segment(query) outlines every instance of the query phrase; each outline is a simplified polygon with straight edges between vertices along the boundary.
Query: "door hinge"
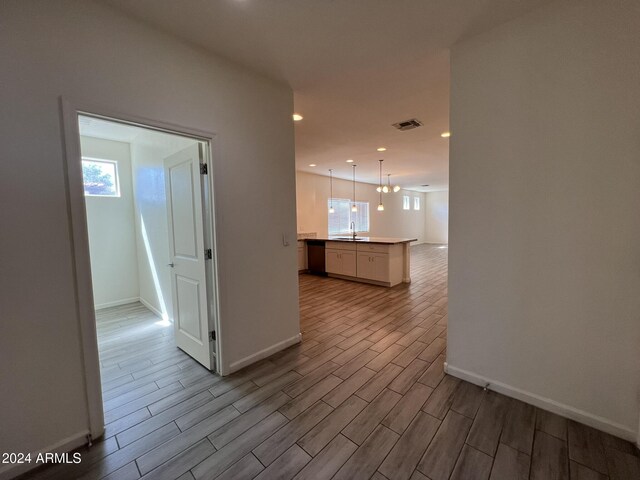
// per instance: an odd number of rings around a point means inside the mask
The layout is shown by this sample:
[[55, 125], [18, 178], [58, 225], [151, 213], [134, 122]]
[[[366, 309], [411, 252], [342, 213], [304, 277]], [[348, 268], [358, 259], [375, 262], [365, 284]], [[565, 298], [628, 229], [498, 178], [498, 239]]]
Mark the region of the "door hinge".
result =
[[212, 259], [212, 249], [205, 249], [205, 259]]
[[200, 166], [200, 173], [203, 175], [207, 175], [208, 173], [208, 167], [206, 163], [201, 163]]
[[215, 341], [216, 339], [216, 335], [215, 331], [211, 331], [209, 334], [209, 341]]

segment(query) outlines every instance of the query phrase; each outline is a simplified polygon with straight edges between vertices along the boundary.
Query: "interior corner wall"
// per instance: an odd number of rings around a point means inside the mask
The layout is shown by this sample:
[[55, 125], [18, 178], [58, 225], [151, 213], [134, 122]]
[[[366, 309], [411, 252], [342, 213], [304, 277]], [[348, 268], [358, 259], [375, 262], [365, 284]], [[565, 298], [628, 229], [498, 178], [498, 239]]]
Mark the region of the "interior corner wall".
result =
[[[379, 194], [376, 190], [376, 185], [356, 181], [356, 200], [369, 202], [370, 236], [416, 238], [415, 244], [424, 243], [425, 239], [425, 194], [421, 192], [416, 192], [405, 190], [395, 193], [383, 194], [384, 212], [377, 211], [377, 206], [379, 202]], [[297, 232], [316, 232], [319, 236], [328, 235], [328, 201], [330, 197], [330, 177], [296, 171]], [[333, 177], [333, 198], [344, 198], [351, 199], [353, 195], [353, 182]], [[403, 210], [403, 198], [406, 194], [411, 197], [411, 210]], [[414, 210], [413, 197], [420, 197], [421, 210]]]
[[139, 277], [140, 301], [151, 310], [163, 319], [173, 319], [173, 306], [170, 271], [167, 265], [170, 261], [168, 221], [164, 169], [164, 159], [198, 141], [175, 135], [148, 130], [140, 132], [133, 140], [131, 145], [135, 214], [137, 256], [137, 266]]
[[139, 293], [132, 181], [130, 145], [126, 143], [86, 136], [81, 136], [81, 145], [82, 155], [95, 158], [116, 161], [119, 180], [120, 197], [85, 196], [87, 223], [91, 256], [91, 267], [94, 302], [96, 309], [104, 308], [138, 301]]
[[[130, 18], [102, 3], [76, 0], [7, 0], [0, 3], [0, 158], [9, 160], [0, 162], [0, 202], [17, 207], [0, 209], [0, 246], [4, 252], [0, 302], [3, 317], [0, 323], [0, 377], [7, 388], [0, 399], [0, 452], [30, 452], [69, 448], [84, 442], [89, 426], [81, 340], [75, 288], [75, 275], [60, 106], [60, 96], [74, 104], [87, 105], [214, 133], [216, 137], [212, 172], [215, 189], [220, 315], [225, 327], [220, 330], [226, 370], [258, 353], [280, 348], [300, 338], [296, 242], [284, 246], [283, 237], [295, 238], [295, 165], [292, 92], [289, 87], [206, 52]], [[0, 466], [0, 479], [15, 472], [11, 466]]]
[[465, 40], [452, 49], [450, 188], [451, 198], [449, 292], [448, 372], [479, 382], [490, 382], [494, 388], [633, 441], [637, 440], [640, 381], [640, 156], [640, 12], [636, 2], [586, 0], [579, 2], [555, 2], [476, 37]]
[[449, 204], [449, 191], [438, 191], [436, 192], [427, 192], [425, 195], [425, 213], [426, 217], [425, 224], [425, 242], [432, 244], [448, 244], [448, 238]]

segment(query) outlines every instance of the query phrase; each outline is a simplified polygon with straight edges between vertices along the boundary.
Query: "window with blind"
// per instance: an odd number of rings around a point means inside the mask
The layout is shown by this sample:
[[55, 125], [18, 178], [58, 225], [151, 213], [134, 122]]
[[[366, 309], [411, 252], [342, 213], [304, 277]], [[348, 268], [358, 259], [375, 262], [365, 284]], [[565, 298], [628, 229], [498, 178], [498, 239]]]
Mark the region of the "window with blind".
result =
[[344, 199], [334, 198], [332, 202], [328, 200], [328, 208], [332, 204], [334, 209], [334, 213], [328, 213], [328, 217], [329, 235], [338, 235], [351, 233], [350, 226], [351, 222], [355, 222], [355, 226], [356, 232], [360, 233], [369, 231], [369, 202], [355, 202], [358, 212], [352, 212], [351, 207], [353, 203], [350, 199]]

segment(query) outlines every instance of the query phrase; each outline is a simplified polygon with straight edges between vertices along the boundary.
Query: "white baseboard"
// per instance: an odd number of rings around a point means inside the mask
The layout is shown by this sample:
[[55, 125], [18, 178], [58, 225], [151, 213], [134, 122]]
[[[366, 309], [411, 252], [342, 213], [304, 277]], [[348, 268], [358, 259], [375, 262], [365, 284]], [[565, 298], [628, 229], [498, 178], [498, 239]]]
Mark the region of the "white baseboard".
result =
[[453, 366], [445, 362], [445, 373], [483, 387], [489, 384], [489, 389], [532, 405], [579, 422], [634, 443], [638, 441], [637, 433], [625, 426], [604, 418], [562, 403], [541, 396], [503, 383]]
[[300, 332], [298, 334], [288, 339], [284, 340], [264, 349], [230, 364], [228, 372], [225, 372], [225, 375], [230, 374], [243, 368], [260, 360], [268, 357], [284, 349], [301, 342], [302, 336]]
[[161, 311], [160, 311], [155, 307], [147, 301], [141, 297], [140, 296], [139, 301], [141, 303], [160, 318], [163, 318], [163, 315]]
[[112, 307], [124, 305], [137, 302], [140, 300], [139, 297], [131, 297], [133, 298], [129, 298], [115, 301], [98, 304], [94, 305], [95, 310], [99, 310]]
[[0, 480], [9, 480], [43, 465], [42, 463], [34, 463], [39, 453], [64, 453], [69, 452], [86, 444], [89, 431], [84, 431], [64, 439], [50, 446], [44, 448], [36, 452], [31, 453], [32, 462], [20, 464], [5, 464], [0, 467]]

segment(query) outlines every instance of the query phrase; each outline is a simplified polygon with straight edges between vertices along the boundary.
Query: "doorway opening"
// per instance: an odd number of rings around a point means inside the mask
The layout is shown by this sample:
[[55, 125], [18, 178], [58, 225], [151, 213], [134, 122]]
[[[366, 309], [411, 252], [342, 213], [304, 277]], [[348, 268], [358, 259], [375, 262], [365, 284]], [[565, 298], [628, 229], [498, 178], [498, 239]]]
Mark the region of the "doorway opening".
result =
[[[82, 188], [79, 196], [84, 207], [90, 287], [91, 311], [94, 315], [103, 413], [103, 426], [136, 413], [144, 402], [148, 412], [154, 403], [187, 388], [207, 387], [219, 380], [219, 327], [216, 279], [213, 186], [210, 173], [211, 153], [210, 139], [77, 111], [75, 117], [79, 142], [75, 165], [68, 164], [70, 182], [74, 168], [81, 185], [72, 185], [69, 189]], [[93, 436], [98, 436], [102, 429], [92, 421]], [[74, 222], [74, 235], [79, 222]], [[88, 375], [92, 369], [86, 364]]]

